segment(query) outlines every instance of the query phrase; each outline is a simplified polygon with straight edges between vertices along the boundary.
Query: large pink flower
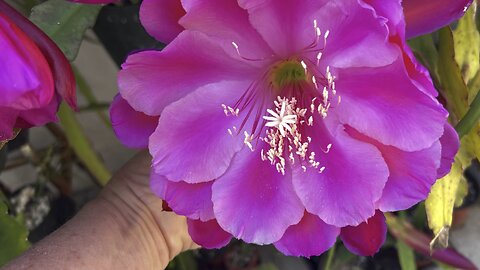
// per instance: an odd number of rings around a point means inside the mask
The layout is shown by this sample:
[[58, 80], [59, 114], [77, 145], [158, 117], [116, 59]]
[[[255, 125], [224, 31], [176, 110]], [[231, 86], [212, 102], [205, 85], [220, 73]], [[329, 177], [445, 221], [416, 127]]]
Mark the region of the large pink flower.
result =
[[[363, 255], [373, 255], [385, 240], [385, 221], [382, 212], [406, 209], [424, 199], [437, 178], [448, 171], [458, 146], [458, 137], [446, 120], [448, 113], [435, 99], [436, 92], [425, 70], [416, 62], [405, 43], [405, 26], [400, 2], [349, 0], [283, 0], [194, 0], [182, 2], [183, 16], [175, 26], [184, 29], [163, 51], [145, 51], [131, 55], [124, 64], [119, 75], [120, 96], [115, 99], [111, 111], [112, 121], [119, 138], [131, 147], [148, 147], [153, 157], [151, 186], [154, 192], [168, 202], [173, 211], [189, 218], [189, 232], [197, 243], [209, 248], [222, 247], [232, 236], [250, 243], [273, 244], [285, 254], [300, 256], [318, 255], [328, 249], [339, 236], [350, 251]], [[142, 22], [154, 22], [153, 11], [147, 16], [144, 8], [154, 2], [144, 0]], [[171, 3], [178, 11], [178, 1], [160, 1]], [[168, 32], [148, 30], [161, 36]]]
[[75, 83], [70, 65], [59, 49], [43, 32], [1, 0], [0, 1], [0, 58], [0, 104], [0, 142], [12, 137], [14, 128], [26, 128], [41, 125], [56, 120], [56, 112], [62, 97], [74, 108], [76, 104], [75, 95]]

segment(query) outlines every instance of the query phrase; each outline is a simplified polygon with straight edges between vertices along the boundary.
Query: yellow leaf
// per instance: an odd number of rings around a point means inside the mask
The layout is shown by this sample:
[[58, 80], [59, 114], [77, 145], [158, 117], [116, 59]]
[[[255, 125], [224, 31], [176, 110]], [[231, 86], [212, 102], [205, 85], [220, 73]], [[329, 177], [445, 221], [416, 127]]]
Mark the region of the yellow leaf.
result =
[[457, 158], [454, 164], [453, 163], [452, 169], [448, 175], [438, 180], [434, 185], [425, 203], [429, 227], [431, 228], [435, 235], [435, 237], [431, 244], [431, 248], [444, 247], [448, 246], [448, 232], [452, 222], [453, 211], [457, 197], [457, 193], [463, 177], [463, 168], [460, 161]]
[[460, 19], [458, 25], [453, 34], [455, 43], [455, 58], [462, 71], [463, 77], [466, 82], [470, 81], [478, 72], [480, 65], [480, 35], [477, 29], [475, 21], [476, 9], [476, 4], [474, 3], [468, 10], [464, 17]]

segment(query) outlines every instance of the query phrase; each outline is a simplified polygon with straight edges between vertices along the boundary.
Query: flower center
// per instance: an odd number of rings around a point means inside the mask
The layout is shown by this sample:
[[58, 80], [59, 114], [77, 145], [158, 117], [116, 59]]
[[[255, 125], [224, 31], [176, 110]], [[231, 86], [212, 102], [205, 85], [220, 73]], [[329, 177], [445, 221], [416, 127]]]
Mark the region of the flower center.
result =
[[[314, 129], [322, 125], [314, 126], [314, 122], [321, 121], [326, 118], [330, 108], [336, 106], [341, 100], [335, 89], [335, 77], [331, 72], [329, 66], [321, 65], [323, 51], [330, 32], [328, 30], [322, 35], [316, 20], [313, 20], [314, 38], [312, 43], [299, 52], [294, 52], [291, 57], [270, 64], [264, 73], [250, 85], [236, 103], [231, 106], [222, 104], [225, 115], [235, 117], [245, 117], [240, 126], [235, 126], [226, 130], [231, 136], [244, 135], [244, 143], [253, 152], [260, 146], [260, 158], [274, 166], [280, 174], [285, 174], [288, 166], [299, 166], [305, 171], [312, 169], [320, 173], [326, 170], [319, 160], [321, 154], [328, 154], [332, 146], [329, 142], [319, 141], [308, 136], [311, 135], [317, 137]], [[237, 44], [232, 42], [233, 46], [236, 50], [239, 57], [246, 61], [263, 61], [269, 59], [251, 59], [243, 57]]]
[[286, 86], [293, 85], [298, 83], [307, 81], [307, 76], [306, 71], [302, 63], [297, 60], [292, 59], [290, 60], [283, 61], [278, 64], [272, 68], [271, 73], [271, 80], [272, 84], [275, 89], [281, 89]]

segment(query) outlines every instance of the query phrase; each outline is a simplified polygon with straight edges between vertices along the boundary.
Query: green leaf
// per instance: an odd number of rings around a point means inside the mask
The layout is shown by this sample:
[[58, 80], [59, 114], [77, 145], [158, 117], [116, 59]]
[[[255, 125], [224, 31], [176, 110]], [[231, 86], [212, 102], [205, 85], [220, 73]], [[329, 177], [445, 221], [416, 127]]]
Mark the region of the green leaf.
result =
[[415, 259], [415, 255], [413, 249], [412, 249], [401, 240], [397, 238], [396, 246], [398, 254], [401, 267], [402, 270], [415, 270], [417, 269]]
[[0, 201], [0, 267], [16, 257], [25, 251], [30, 245], [28, 241], [27, 242], [28, 231], [23, 225], [19, 223], [12, 217], [8, 215], [7, 211], [7, 207], [3, 201]]
[[98, 14], [102, 6], [98, 5], [87, 5], [77, 4], [64, 0], [49, 0], [34, 7], [30, 16], [30, 20], [36, 24], [40, 28], [57, 44], [64, 53], [67, 58], [71, 61], [75, 59], [78, 53], [85, 31], [94, 25]]
[[75, 153], [89, 171], [101, 185], [105, 185], [111, 177], [111, 174], [100, 157], [96, 153], [78, 121], [75, 116], [75, 113], [66, 105], [63, 102], [60, 107], [58, 115], [59, 115], [61, 125], [63, 128], [68, 141]]
[[460, 18], [458, 25], [453, 34], [455, 43], [455, 58], [462, 71], [463, 77], [466, 82], [470, 81], [478, 72], [480, 67], [480, 36], [475, 23], [476, 7], [477, 9], [475, 2], [468, 10], [464, 17]]
[[439, 32], [439, 55], [438, 72], [441, 85], [440, 89], [447, 102], [447, 108], [451, 114], [452, 122], [456, 123], [464, 116], [467, 111], [468, 105], [468, 88], [464, 81], [459, 67], [455, 59], [455, 54], [453, 36], [451, 29], [448, 27], [444, 27]]

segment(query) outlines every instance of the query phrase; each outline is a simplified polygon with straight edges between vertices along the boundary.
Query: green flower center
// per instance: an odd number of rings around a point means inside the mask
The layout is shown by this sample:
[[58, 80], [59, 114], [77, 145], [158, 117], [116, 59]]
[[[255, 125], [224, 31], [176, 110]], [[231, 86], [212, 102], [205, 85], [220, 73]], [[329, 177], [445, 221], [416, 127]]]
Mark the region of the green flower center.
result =
[[305, 73], [305, 69], [302, 65], [298, 60], [286, 60], [274, 66], [271, 72], [271, 78], [272, 84], [276, 89], [280, 89], [288, 85], [297, 84], [295, 83], [303, 82], [307, 81], [307, 74]]

